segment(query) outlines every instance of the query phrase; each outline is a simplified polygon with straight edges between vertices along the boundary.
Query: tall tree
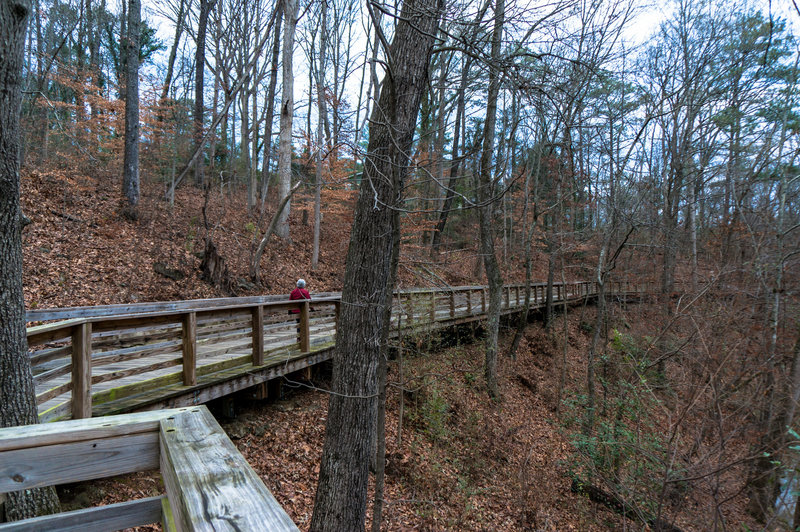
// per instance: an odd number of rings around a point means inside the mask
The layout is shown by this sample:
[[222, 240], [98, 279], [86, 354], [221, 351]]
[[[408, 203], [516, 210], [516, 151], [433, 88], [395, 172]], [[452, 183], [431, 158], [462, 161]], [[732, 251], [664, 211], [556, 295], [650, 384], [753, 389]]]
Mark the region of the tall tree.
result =
[[[203, 138], [204, 102], [204, 79], [205, 57], [206, 34], [209, 16], [216, 0], [200, 0], [200, 8], [196, 41], [195, 66], [195, 78], [194, 127], [195, 150], [202, 150]], [[199, 156], [195, 164], [195, 183], [199, 185], [205, 184], [203, 156]]]
[[127, 201], [127, 215], [135, 217], [140, 194], [139, 185], [139, 85], [138, 81], [139, 61], [139, 46], [141, 11], [141, 0], [130, 0], [128, 12], [128, 35], [126, 41], [126, 96], [125, 119], [125, 142], [123, 186], [123, 192]]
[[320, 40], [320, 47], [316, 81], [317, 91], [318, 120], [317, 129], [317, 149], [315, 175], [314, 227], [313, 232], [312, 259], [311, 264], [312, 270], [316, 271], [318, 266], [321, 224], [321, 193], [324, 137], [323, 136], [323, 124], [327, 115], [325, 88], [326, 52], [328, 47], [327, 28], [327, 0], [322, 0], [321, 7]]
[[[284, 0], [284, 26], [282, 68], [282, 99], [280, 115], [280, 132], [278, 162], [278, 194], [280, 202], [288, 198], [290, 193], [291, 185], [292, 133], [294, 108], [293, 91], [293, 56], [297, 18], [299, 4], [298, 0]], [[289, 198], [280, 214], [276, 234], [285, 241], [290, 239], [289, 217], [291, 209], [291, 199]]]
[[[19, 154], [20, 144], [21, 76], [26, 26], [31, 6], [28, 0], [1, 0], [0, 5], [0, 273], [0, 376], [0, 427], [6, 427], [38, 423], [37, 409], [30, 363], [27, 352], [22, 274], [23, 267], [21, 234], [25, 219], [20, 206], [20, 165]], [[52, 488], [9, 493], [5, 511], [7, 520], [15, 520], [58, 511], [58, 501]]]
[[387, 51], [388, 67], [378, 102], [372, 113], [368, 147], [347, 257], [338, 335], [334, 357], [333, 392], [330, 396], [325, 441], [313, 516], [310, 529], [314, 531], [363, 531], [367, 498], [368, 467], [374, 447], [378, 392], [378, 369], [380, 357], [384, 356], [399, 253], [399, 211], [404, 180], [409, 170], [409, 158], [422, 91], [426, 88], [429, 63], [442, 4], [441, 0], [407, 0], [403, 3], [392, 45]]
[[261, 204], [261, 210], [263, 211], [267, 196], [270, 178], [269, 172], [272, 150], [272, 131], [274, 114], [276, 86], [277, 82], [277, 73], [279, 61], [280, 43], [281, 29], [283, 16], [282, 9], [283, 3], [279, 1], [276, 10], [276, 14], [273, 44], [272, 50], [269, 83], [266, 98], [266, 114], [264, 132], [264, 155], [262, 171], [262, 183], [260, 200]]
[[485, 346], [485, 357], [484, 370], [489, 396], [495, 398], [499, 395], [496, 370], [502, 285], [502, 278], [496, 255], [492, 229], [493, 199], [494, 185], [492, 160], [500, 78], [498, 70], [501, 49], [505, 10], [505, 0], [496, 0], [494, 26], [491, 44], [491, 60], [489, 66], [489, 84], [487, 98], [487, 107], [480, 164], [478, 195], [479, 202], [480, 246], [488, 283], [489, 293]]

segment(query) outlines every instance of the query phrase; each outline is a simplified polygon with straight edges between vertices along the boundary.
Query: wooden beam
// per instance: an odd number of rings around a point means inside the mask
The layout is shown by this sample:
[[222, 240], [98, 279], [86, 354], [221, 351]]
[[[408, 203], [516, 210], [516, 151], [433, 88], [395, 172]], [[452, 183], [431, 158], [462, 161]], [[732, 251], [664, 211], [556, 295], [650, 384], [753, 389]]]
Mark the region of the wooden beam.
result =
[[187, 386], [193, 386], [197, 383], [196, 374], [197, 350], [197, 325], [196, 321], [197, 317], [195, 312], [190, 312], [183, 315], [182, 322], [182, 343], [183, 365], [183, 383]]
[[162, 515], [161, 519], [162, 529], [165, 532], [177, 532], [178, 530], [175, 522], [174, 515], [171, 505], [167, 497], [162, 497]]
[[260, 305], [252, 309], [252, 338], [253, 360], [253, 365], [258, 366], [263, 365], [264, 355], [264, 333], [263, 329], [264, 325], [264, 316], [263, 307]]
[[[121, 436], [146, 432], [158, 432], [160, 419], [186, 411], [191, 408], [177, 408], [177, 409], [95, 418], [11, 427], [0, 429], [0, 458], [4, 452], [13, 450], [40, 447], [63, 443], [73, 443], [82, 441]], [[5, 463], [1, 457], [0, 463]]]
[[155, 431], [124, 436], [105, 438], [6, 451], [0, 454], [0, 492], [17, 491], [39, 487], [108, 477], [121, 474], [154, 469], [158, 467], [158, 435]]
[[162, 518], [162, 501], [166, 498], [159, 496], [67, 512], [39, 517], [0, 525], [0, 532], [39, 532], [44, 530], [63, 532], [106, 532], [110, 530], [119, 530], [161, 522]]
[[70, 320], [27, 328], [26, 332], [29, 346], [70, 338], [72, 332], [72, 328], [85, 322], [87, 320], [79, 319]]
[[72, 332], [72, 404], [71, 411], [73, 419], [91, 418], [92, 414], [91, 381], [92, 375], [91, 346], [92, 323], [85, 322], [73, 327]]
[[250, 530], [295, 531], [299, 530], [269, 491], [256, 473], [242, 456], [207, 409], [201, 408], [199, 412], [188, 412], [164, 419], [161, 424], [161, 471], [177, 528], [181, 531], [218, 530]]

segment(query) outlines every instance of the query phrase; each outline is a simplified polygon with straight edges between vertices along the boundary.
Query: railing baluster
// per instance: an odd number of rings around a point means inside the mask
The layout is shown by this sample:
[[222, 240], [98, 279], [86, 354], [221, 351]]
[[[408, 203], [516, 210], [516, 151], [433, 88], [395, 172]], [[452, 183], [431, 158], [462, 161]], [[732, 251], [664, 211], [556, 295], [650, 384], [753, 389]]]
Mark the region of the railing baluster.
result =
[[252, 308], [252, 361], [254, 366], [259, 366], [264, 364], [264, 338], [263, 323], [264, 319], [263, 306], [259, 305]]
[[91, 418], [92, 414], [92, 405], [91, 384], [92, 376], [91, 343], [92, 326], [90, 321], [72, 327], [72, 400], [71, 409], [73, 419]]
[[190, 312], [182, 315], [182, 344], [183, 366], [183, 383], [187, 386], [193, 386], [197, 384], [196, 377], [197, 344], [196, 333], [196, 312]]
[[432, 323], [436, 323], [436, 292], [435, 290], [431, 290], [431, 298], [430, 319]]
[[472, 314], [472, 298], [471, 293], [472, 295], [472, 289], [468, 289], [466, 293], [467, 297], [467, 314], [471, 316]]
[[454, 291], [451, 290], [449, 296], [449, 310], [450, 318], [454, 318], [455, 316], [455, 308]]

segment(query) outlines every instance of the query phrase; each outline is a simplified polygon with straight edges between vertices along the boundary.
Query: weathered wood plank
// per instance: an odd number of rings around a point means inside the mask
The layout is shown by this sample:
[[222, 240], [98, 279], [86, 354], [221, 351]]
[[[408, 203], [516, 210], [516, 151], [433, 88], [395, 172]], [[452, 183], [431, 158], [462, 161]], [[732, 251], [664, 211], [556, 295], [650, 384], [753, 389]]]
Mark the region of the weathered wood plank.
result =
[[55, 387], [49, 389], [44, 392], [39, 394], [36, 396], [37, 404], [41, 404], [47, 401], [65, 393], [71, 390], [72, 386], [72, 382], [71, 381]]
[[73, 327], [86, 321], [82, 319], [73, 319], [56, 323], [48, 324], [32, 327], [27, 329], [27, 337], [29, 345], [38, 345], [44, 343], [66, 339], [70, 338]]
[[121, 331], [127, 329], [132, 329], [147, 326], [171, 325], [172, 324], [180, 323], [181, 314], [171, 313], [166, 314], [154, 314], [131, 317], [121, 317], [91, 318], [94, 325], [94, 330], [98, 332]]
[[154, 344], [129, 347], [111, 350], [93, 354], [92, 359], [93, 367], [97, 368], [105, 365], [135, 360], [169, 353], [180, 354], [182, 349], [182, 340], [174, 340], [176, 341], [161, 342]]
[[[287, 300], [287, 295], [265, 295], [259, 296], [186, 300], [166, 302], [150, 302], [126, 304], [120, 304], [28, 310], [25, 317], [27, 322], [37, 321], [60, 320], [76, 318], [91, 318], [105, 316], [114, 316], [162, 312], [179, 312], [224, 306], [233, 306], [254, 305]], [[339, 296], [339, 292], [312, 293], [313, 300]]]
[[57, 366], [49, 370], [41, 372], [33, 377], [34, 385], [39, 386], [48, 381], [61, 376], [67, 375], [72, 373], [72, 362], [70, 361], [69, 363]]
[[50, 446], [56, 444], [69, 443], [134, 434], [145, 432], [157, 432], [160, 419], [186, 411], [187, 407], [157, 412], [149, 412], [130, 414], [123, 416], [109, 416], [102, 418], [96, 418], [12, 427], [0, 429], [0, 454], [12, 450]]
[[253, 368], [247, 355], [246, 366], [239, 366], [198, 377], [198, 385], [194, 387], [185, 387], [174, 384], [169, 387], [154, 389], [126, 400], [124, 399], [95, 407], [96, 412], [117, 414], [137, 410], [149, 410], [197, 405], [210, 401], [302, 369], [310, 365], [318, 364], [331, 358], [333, 343], [314, 350], [313, 354], [301, 356], [296, 355], [290, 356], [287, 352], [268, 354], [265, 359], [265, 367]]
[[175, 522], [174, 515], [171, 505], [167, 497], [162, 497], [162, 513], [161, 520], [162, 530], [165, 532], [177, 532], [177, 527]]
[[34, 518], [11, 523], [0, 524], [0, 532], [105, 532], [160, 522], [162, 517], [162, 501], [166, 497], [161, 496], [130, 501]]
[[126, 369], [107, 372], [96, 375], [92, 377], [92, 384], [98, 384], [111, 381], [164, 369], [180, 365], [186, 360], [182, 358], [174, 358], [153, 363], [143, 366], [134, 367]]
[[184, 413], [164, 419], [161, 423], [161, 471], [178, 530], [187, 531], [299, 530], [225, 434], [223, 430], [206, 409]]
[[63, 358], [68, 358], [71, 353], [71, 345], [63, 345], [63, 346], [39, 349], [30, 353], [29, 357], [32, 368], [35, 370], [36, 366], [49, 362]]
[[37, 447], [0, 452], [0, 492], [18, 491], [38, 487], [102, 478], [131, 472], [151, 470], [158, 467], [158, 434], [153, 432], [128, 435]]

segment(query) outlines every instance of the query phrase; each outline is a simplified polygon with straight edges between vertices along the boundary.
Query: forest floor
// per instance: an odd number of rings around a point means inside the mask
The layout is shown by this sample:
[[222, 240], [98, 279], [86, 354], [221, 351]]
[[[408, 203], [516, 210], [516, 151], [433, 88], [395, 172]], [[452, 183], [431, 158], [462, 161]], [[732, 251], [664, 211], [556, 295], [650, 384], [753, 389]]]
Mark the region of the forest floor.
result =
[[[382, 530], [559, 531], [641, 530], [647, 528], [637, 519], [629, 519], [571, 490], [572, 476], [585, 468], [571, 441], [568, 417], [576, 415], [565, 407], [557, 412], [563, 350], [537, 320], [527, 328], [514, 361], [507, 354], [512, 334], [507, 330], [501, 342], [499, 373], [501, 399], [489, 401], [483, 381], [481, 342], [469, 341], [469, 335], [445, 337], [450, 346], [428, 344], [428, 339], [406, 342], [403, 352], [403, 418], [401, 442], [398, 437], [401, 398], [398, 358], [390, 366], [386, 424], [387, 460]], [[319, 371], [310, 390], [305, 382], [285, 380], [282, 399], [263, 401], [236, 399], [236, 418], [228, 419], [212, 409], [233, 441], [300, 529], [306, 530], [310, 522], [324, 438], [329, 381]], [[163, 494], [163, 484], [157, 473], [141, 473], [70, 486], [61, 492], [71, 508], [118, 502]], [[662, 518], [685, 531], [710, 531], [714, 519], [711, 493], [700, 484], [667, 499]], [[564, 398], [582, 389], [585, 378], [585, 354], [591, 339], [585, 328], [594, 311], [577, 308], [569, 315]], [[760, 530], [744, 511], [745, 497], [734, 492], [741, 487], [743, 468], [734, 470], [730, 489], [735, 495], [721, 508], [728, 530]], [[369, 496], [372, 502], [374, 478], [371, 474]], [[373, 517], [371, 502], [367, 517], [368, 527]], [[139, 530], [159, 530], [156, 525]]]
[[[482, 344], [452, 335], [444, 339], [416, 338], [404, 343], [403, 396], [394, 385], [387, 401], [387, 458], [384, 530], [638, 530], [643, 526], [640, 520], [628, 519], [571, 491], [572, 475], [581, 472], [567, 422], [569, 411], [557, 411], [561, 372], [566, 360], [564, 399], [584, 388], [592, 307], [569, 313], [567, 354], [537, 321], [529, 325], [515, 361], [501, 354], [499, 368], [501, 399], [488, 401], [484, 385]], [[179, 189], [173, 207], [163, 201], [163, 186], [144, 182], [138, 220], [130, 221], [119, 214], [118, 181], [54, 172], [27, 172], [22, 179], [22, 209], [34, 221], [23, 233], [26, 308], [40, 308], [228, 296], [199, 278], [200, 256], [206, 235], [211, 235], [228, 265], [237, 295], [289, 293], [298, 277], [306, 278], [312, 292], [340, 290], [356, 192], [343, 189], [325, 192], [319, 269], [310, 270], [313, 204], [310, 195], [299, 195], [292, 204], [292, 243], [271, 242], [261, 262], [261, 284], [253, 284], [247, 275], [249, 259], [269, 216], [248, 215], [240, 194], [217, 189], [209, 192], [206, 207], [207, 231], [203, 216], [204, 194], [191, 186]], [[327, 395], [300, 383], [284, 382], [284, 398], [276, 401], [238, 401], [235, 420], [220, 419], [233, 440], [301, 530], [309, 525], [325, 429]], [[418, 235], [407, 233], [399, 275], [402, 286], [482, 284], [470, 225], [458, 223], [449, 238], [464, 244], [443, 254], [437, 264], [425, 260]], [[64, 487], [60, 491], [69, 508], [108, 503], [163, 493], [160, 477], [145, 473]], [[673, 498], [663, 514], [684, 530], [706, 530], [712, 525], [711, 504], [706, 490], [689, 490]], [[733, 469], [732, 493], [722, 510], [730, 529], [755, 528], [743, 511], [744, 496], [735, 493], [743, 470]], [[523, 269], [511, 259], [503, 275], [506, 282], [523, 281]], [[535, 259], [533, 281], [545, 281], [546, 257], [540, 253]], [[634, 326], [657, 319], [643, 309], [626, 317]], [[167, 278], [155, 271], [156, 262], [182, 273], [180, 280]], [[591, 271], [585, 264], [568, 270], [573, 278], [583, 278]], [[399, 367], [396, 361], [390, 367], [390, 382], [398, 383]], [[324, 391], [329, 385], [321, 371], [313, 384]], [[511, 334], [502, 338], [501, 353], [506, 353]], [[402, 436], [398, 435], [401, 403], [403, 408]]]

